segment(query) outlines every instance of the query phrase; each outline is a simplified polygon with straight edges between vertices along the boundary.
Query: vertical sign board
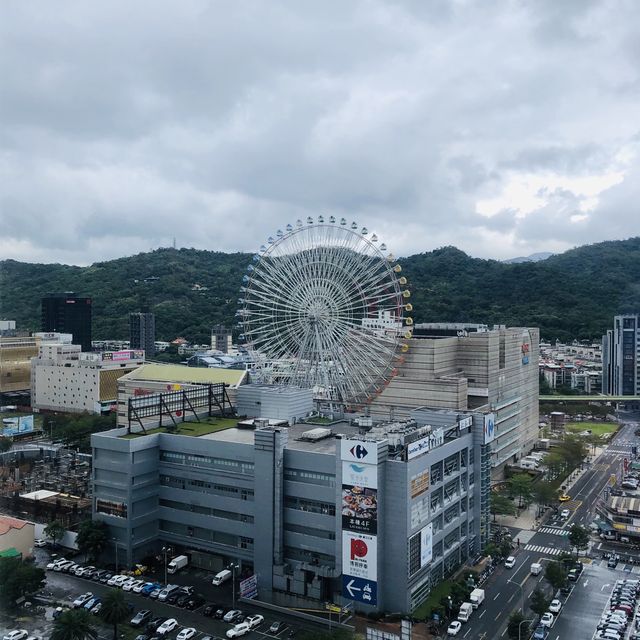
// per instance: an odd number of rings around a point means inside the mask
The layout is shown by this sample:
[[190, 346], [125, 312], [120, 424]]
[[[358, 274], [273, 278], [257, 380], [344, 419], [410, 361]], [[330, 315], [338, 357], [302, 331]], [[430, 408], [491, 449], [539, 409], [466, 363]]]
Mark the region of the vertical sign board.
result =
[[249, 599], [257, 598], [257, 577], [255, 574], [243, 580], [239, 583], [241, 597]]
[[433, 556], [432, 551], [433, 544], [432, 543], [433, 538], [432, 531], [432, 523], [430, 523], [420, 531], [421, 540], [420, 557], [420, 564], [421, 568], [432, 561]]
[[341, 508], [342, 526], [342, 590], [344, 598], [372, 605], [377, 605], [377, 518], [378, 514], [377, 501], [378, 479], [377, 459], [378, 451], [377, 443], [359, 440], [341, 439], [342, 478]]
[[495, 434], [495, 414], [491, 413], [484, 415], [484, 445], [488, 444], [494, 440]]

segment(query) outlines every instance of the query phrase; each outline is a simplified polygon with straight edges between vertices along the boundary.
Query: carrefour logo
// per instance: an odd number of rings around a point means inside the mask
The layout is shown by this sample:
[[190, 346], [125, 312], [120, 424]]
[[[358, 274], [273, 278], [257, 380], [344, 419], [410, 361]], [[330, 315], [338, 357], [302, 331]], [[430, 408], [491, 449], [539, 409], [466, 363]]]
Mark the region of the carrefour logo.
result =
[[495, 421], [493, 415], [486, 415], [484, 421], [484, 427], [485, 443], [489, 442], [494, 439], [495, 431]]
[[351, 448], [350, 452], [352, 456], [358, 459], [364, 459], [368, 454], [368, 452], [364, 446], [358, 444]]

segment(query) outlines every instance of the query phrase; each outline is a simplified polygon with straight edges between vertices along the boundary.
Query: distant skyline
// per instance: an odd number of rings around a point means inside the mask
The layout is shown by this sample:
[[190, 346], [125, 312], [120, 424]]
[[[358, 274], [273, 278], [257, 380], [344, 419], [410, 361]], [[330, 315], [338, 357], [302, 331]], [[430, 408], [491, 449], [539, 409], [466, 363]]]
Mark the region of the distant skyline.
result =
[[559, 253], [575, 246], [640, 235], [637, 208], [640, 197], [640, 49], [638, 42], [640, 3], [629, 0], [506, 0], [492, 3], [468, 0], [327, 1], [323, 2], [184, 0], [176, 4], [141, 0], [100, 3], [8, 0], [0, 4], [0, 259], [84, 265], [173, 245], [228, 252], [253, 252], [276, 230], [307, 216], [342, 215], [377, 233], [397, 256], [405, 256], [452, 244], [474, 257], [504, 260], [541, 252]]

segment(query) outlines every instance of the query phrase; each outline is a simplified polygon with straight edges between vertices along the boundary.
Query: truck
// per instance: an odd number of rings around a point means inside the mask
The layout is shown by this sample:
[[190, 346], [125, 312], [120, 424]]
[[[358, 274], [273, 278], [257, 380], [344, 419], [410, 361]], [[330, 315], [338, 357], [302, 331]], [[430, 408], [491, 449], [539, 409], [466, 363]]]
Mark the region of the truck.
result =
[[187, 566], [189, 561], [187, 555], [181, 555], [173, 558], [169, 563], [167, 567], [167, 573], [172, 574], [176, 573], [178, 570]]
[[535, 576], [539, 575], [540, 574], [542, 570], [542, 565], [539, 563], [535, 562], [531, 564], [530, 569], [530, 573]]
[[519, 467], [523, 469], [529, 469], [534, 470], [538, 468], [539, 464], [535, 459], [524, 457], [519, 462]]
[[485, 598], [485, 590], [477, 588], [471, 592], [470, 597], [470, 601], [474, 609], [478, 608], [483, 602]]
[[467, 622], [470, 618], [473, 612], [474, 608], [472, 604], [468, 602], [466, 602], [461, 605], [458, 615], [457, 619], [461, 622]]
[[216, 574], [212, 580], [212, 584], [215, 586], [220, 586], [225, 582], [232, 578], [232, 571], [228, 570], [223, 570]]

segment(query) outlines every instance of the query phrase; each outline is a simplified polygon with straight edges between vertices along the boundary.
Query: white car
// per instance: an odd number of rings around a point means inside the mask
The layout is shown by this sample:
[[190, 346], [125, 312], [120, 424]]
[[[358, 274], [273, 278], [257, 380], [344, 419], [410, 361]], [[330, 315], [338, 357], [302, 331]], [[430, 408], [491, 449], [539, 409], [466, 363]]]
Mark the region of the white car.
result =
[[181, 630], [178, 634], [176, 640], [189, 640], [194, 637], [197, 633], [196, 628], [188, 627]]
[[456, 636], [460, 631], [462, 627], [462, 623], [456, 620], [457, 621], [452, 621], [447, 630], [447, 635], [452, 636]]
[[509, 569], [513, 568], [516, 562], [516, 558], [514, 556], [510, 556], [506, 559], [504, 564], [505, 568]]
[[125, 583], [122, 587], [124, 591], [133, 591], [135, 587], [141, 587], [145, 584], [143, 580], [135, 579], [136, 580], [131, 580]]
[[35, 539], [34, 542], [34, 546], [37, 547], [45, 547], [48, 545], [47, 544], [46, 540], [42, 539]]
[[53, 570], [57, 564], [65, 562], [67, 562], [67, 560], [63, 558], [59, 558], [50, 562], [46, 565], [46, 569], [51, 570]]
[[557, 599], [553, 599], [550, 604], [549, 607], [549, 611], [555, 614], [559, 613], [562, 607], [562, 605], [561, 601]]
[[135, 593], [141, 593], [144, 588], [152, 586], [154, 583], [150, 582], [146, 582], [142, 580], [139, 582], [142, 584], [139, 584], [133, 587], [132, 591]]
[[551, 612], [547, 612], [542, 615], [542, 616], [540, 620], [540, 624], [544, 626], [550, 628], [553, 624], [554, 620], [554, 616]]
[[237, 624], [226, 632], [226, 638], [233, 638], [240, 637], [244, 635], [249, 632], [251, 628], [247, 622], [242, 622]]
[[560, 512], [560, 516], [562, 519], [566, 519], [570, 517], [571, 513], [569, 509], [564, 509]]
[[93, 596], [92, 592], [87, 592], [79, 596], [72, 602], [72, 607], [76, 608], [83, 607]]
[[3, 637], [3, 640], [22, 640], [28, 637], [29, 633], [25, 629], [15, 630], [10, 632]]
[[53, 568], [54, 572], [60, 572], [74, 564], [72, 561], [63, 561], [65, 562], [60, 562], [55, 564]]
[[236, 617], [242, 613], [239, 610], [233, 609], [229, 611], [223, 616], [223, 621], [226, 622], [232, 622]]
[[249, 625], [251, 629], [253, 629], [258, 626], [264, 621], [264, 617], [263, 616], [258, 614], [259, 615], [253, 615], [246, 618], [245, 620]]
[[118, 575], [110, 579], [107, 584], [118, 587], [122, 587], [126, 582], [130, 580], [131, 579], [127, 576], [123, 575]]
[[170, 618], [164, 622], [157, 628], [156, 633], [159, 635], [164, 635], [174, 630], [178, 625], [177, 619]]

